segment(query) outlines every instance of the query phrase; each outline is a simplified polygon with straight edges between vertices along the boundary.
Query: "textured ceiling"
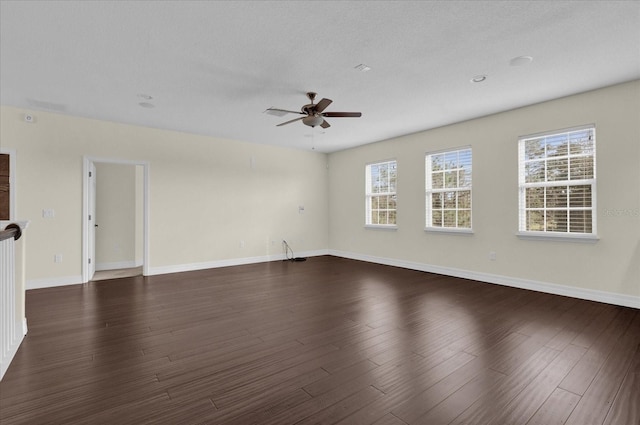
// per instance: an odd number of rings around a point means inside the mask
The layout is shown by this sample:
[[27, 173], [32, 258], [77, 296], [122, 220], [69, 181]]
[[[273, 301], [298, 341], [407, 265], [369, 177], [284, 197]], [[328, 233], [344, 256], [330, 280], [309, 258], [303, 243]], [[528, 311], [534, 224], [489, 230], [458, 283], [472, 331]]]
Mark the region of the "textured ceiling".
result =
[[[618, 83], [640, 78], [640, 1], [378, 1], [300, 2], [110, 1], [0, 1], [0, 103], [7, 105], [266, 144], [331, 152]], [[307, 90], [334, 101], [326, 111], [362, 111], [362, 118], [332, 118], [328, 129], [310, 128], [298, 122], [279, 128], [275, 125], [297, 116], [276, 117], [263, 112], [270, 107], [298, 110], [306, 101]], [[510, 66], [510, 60], [523, 54], [534, 58], [527, 66]], [[470, 83], [471, 78], [482, 73], [488, 77], [483, 83]], [[373, 69], [363, 73], [354, 68], [364, 63]], [[144, 101], [155, 107], [140, 107]]]

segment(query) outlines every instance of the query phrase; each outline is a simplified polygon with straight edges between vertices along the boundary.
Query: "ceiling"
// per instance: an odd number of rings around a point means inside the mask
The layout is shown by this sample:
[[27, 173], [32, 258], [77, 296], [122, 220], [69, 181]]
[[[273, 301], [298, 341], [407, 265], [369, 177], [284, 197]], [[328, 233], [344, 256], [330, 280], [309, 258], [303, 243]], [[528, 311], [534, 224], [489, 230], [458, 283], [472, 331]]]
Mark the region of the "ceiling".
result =
[[[0, 0], [0, 103], [6, 105], [263, 144], [332, 152], [635, 79], [640, 78], [640, 1], [348, 1], [328, 2], [306, 1], [12, 1]], [[328, 129], [306, 127], [301, 122], [275, 127], [297, 115], [278, 117], [264, 112], [269, 106], [297, 111], [307, 102], [307, 90], [334, 101], [325, 111], [361, 111], [362, 118], [332, 118]], [[513, 66], [509, 61], [522, 55], [534, 58], [528, 63]], [[486, 75], [486, 80], [477, 84], [470, 81], [476, 75]], [[356, 68], [360, 63], [372, 68], [365, 73]]]

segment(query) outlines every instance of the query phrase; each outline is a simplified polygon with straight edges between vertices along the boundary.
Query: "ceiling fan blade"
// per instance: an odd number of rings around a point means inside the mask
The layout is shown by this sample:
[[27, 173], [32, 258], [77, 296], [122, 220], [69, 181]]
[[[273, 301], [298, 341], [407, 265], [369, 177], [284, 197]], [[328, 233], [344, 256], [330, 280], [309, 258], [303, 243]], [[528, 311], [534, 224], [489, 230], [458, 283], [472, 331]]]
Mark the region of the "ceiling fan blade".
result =
[[360, 112], [325, 112], [327, 113], [323, 113], [320, 115], [327, 117], [361, 117], [362, 113]]
[[303, 114], [302, 112], [298, 111], [293, 111], [276, 108], [269, 108], [264, 111], [264, 112], [272, 115], [280, 116], [284, 116], [288, 113], [299, 114]]
[[325, 110], [332, 102], [332, 100], [330, 99], [323, 98], [316, 104], [315, 108], [316, 112], [321, 112]]
[[277, 125], [277, 126], [281, 126], [289, 124], [293, 122], [301, 120], [307, 116], [305, 114], [305, 117], [301, 117], [282, 123]]
[[322, 120], [324, 121], [319, 125], [323, 128], [327, 128], [331, 126], [330, 125], [326, 120]]

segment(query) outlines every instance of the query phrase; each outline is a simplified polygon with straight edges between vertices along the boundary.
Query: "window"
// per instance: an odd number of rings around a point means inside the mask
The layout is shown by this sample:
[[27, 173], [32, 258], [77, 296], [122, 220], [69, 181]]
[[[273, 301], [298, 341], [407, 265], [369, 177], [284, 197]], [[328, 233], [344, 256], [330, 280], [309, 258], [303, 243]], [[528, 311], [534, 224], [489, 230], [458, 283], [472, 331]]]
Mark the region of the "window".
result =
[[394, 159], [393, 161], [388, 161], [366, 165], [366, 224], [378, 226], [396, 226], [396, 192], [397, 170], [397, 164]]
[[465, 148], [456, 150], [427, 154], [425, 159], [426, 181], [426, 229], [431, 230], [471, 230], [472, 222], [471, 208], [472, 178], [472, 148]]
[[595, 208], [596, 169], [595, 164], [595, 126], [588, 126], [561, 132], [557, 132], [525, 137], [519, 140], [519, 230], [524, 234], [539, 234], [573, 236], [596, 235]]

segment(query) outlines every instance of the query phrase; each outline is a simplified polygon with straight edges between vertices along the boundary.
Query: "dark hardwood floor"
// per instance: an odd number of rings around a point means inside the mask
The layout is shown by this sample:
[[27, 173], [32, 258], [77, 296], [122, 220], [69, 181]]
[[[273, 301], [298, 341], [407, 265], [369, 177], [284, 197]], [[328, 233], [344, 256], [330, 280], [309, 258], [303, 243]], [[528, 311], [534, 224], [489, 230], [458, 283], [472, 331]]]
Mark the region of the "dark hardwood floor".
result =
[[27, 291], [29, 332], [0, 386], [0, 422], [4, 424], [336, 424], [501, 424], [640, 425], [640, 311], [633, 309], [326, 256], [311, 258], [305, 262], [275, 262], [150, 277], [123, 278], [74, 286]]

